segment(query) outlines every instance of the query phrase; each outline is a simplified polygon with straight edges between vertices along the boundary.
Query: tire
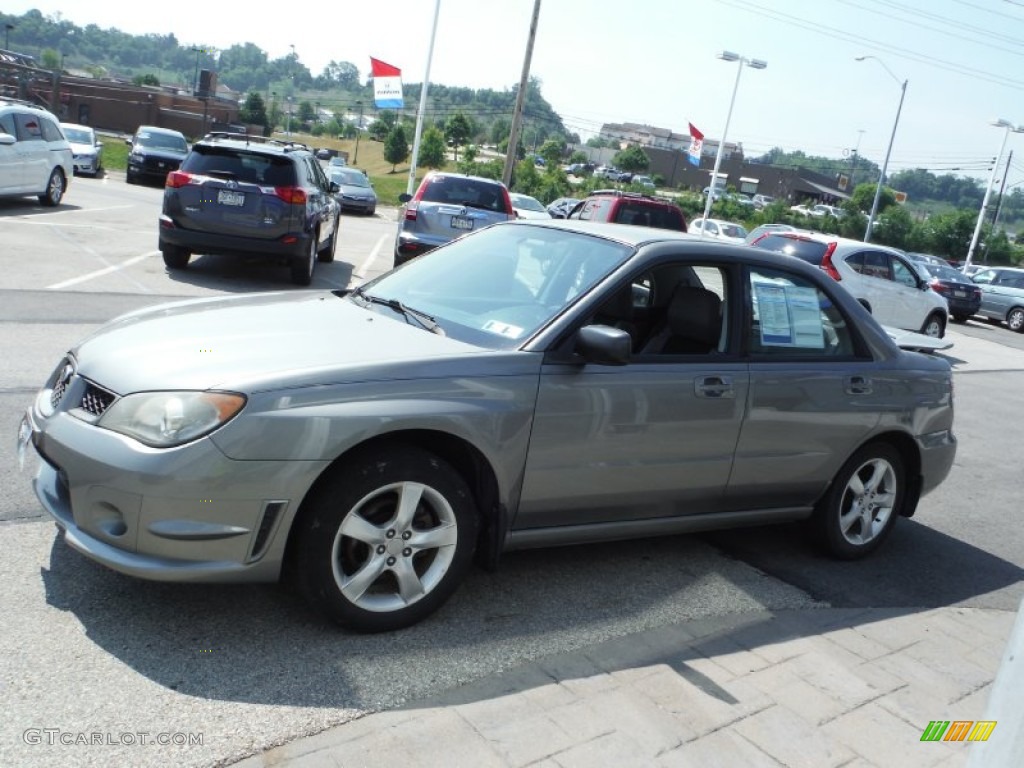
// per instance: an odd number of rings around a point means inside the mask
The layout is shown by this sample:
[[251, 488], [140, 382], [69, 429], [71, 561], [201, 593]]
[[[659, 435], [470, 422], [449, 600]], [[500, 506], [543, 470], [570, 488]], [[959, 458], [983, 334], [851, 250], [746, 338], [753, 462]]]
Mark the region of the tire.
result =
[[291, 264], [291, 281], [295, 284], [301, 286], [310, 286], [313, 273], [318, 256], [317, 248], [319, 235], [315, 233], [310, 239], [307, 253], [303, 258], [299, 259], [293, 260]]
[[334, 228], [329, 243], [321, 250], [317, 254], [318, 261], [325, 263], [329, 263], [334, 261], [337, 242], [338, 229], [340, 222], [340, 216], [335, 219]]
[[162, 256], [166, 267], [173, 270], [185, 269], [189, 263], [191, 254], [183, 248], [175, 246], [163, 245], [161, 248]]
[[1015, 307], [1008, 313], [1006, 321], [1009, 328], [1018, 333], [1024, 333], [1024, 308], [1020, 307]]
[[137, 183], [137, 179], [135, 175], [127, 171], [126, 176], [126, 184], [132, 185]]
[[857, 451], [843, 466], [835, 477], [829, 490], [816, 507], [812, 522], [820, 541], [828, 552], [837, 558], [849, 560], [861, 558], [875, 550], [889, 534], [902, 508], [905, 494], [906, 475], [902, 458], [896, 449], [888, 444], [879, 442], [866, 445]]
[[299, 591], [313, 607], [346, 628], [360, 632], [391, 631], [414, 624], [437, 610], [455, 591], [470, 568], [476, 544], [478, 520], [476, 507], [466, 481], [447, 463], [431, 453], [413, 446], [393, 445], [367, 453], [337, 469], [309, 496], [296, 522], [292, 552], [292, 571]]
[[374, 217], [375, 215], [375, 208], [372, 208], [367, 211], [367, 216], [370, 217]]
[[66, 187], [66, 180], [63, 171], [59, 168], [55, 168], [51, 173], [46, 186], [46, 191], [38, 196], [40, 203], [49, 207], [55, 207], [59, 205], [63, 197]]
[[943, 338], [944, 336], [946, 321], [939, 313], [932, 313], [925, 321], [920, 331], [922, 334], [936, 338]]
[[958, 314], [951, 317], [953, 322], [960, 324], [966, 323], [970, 315]]

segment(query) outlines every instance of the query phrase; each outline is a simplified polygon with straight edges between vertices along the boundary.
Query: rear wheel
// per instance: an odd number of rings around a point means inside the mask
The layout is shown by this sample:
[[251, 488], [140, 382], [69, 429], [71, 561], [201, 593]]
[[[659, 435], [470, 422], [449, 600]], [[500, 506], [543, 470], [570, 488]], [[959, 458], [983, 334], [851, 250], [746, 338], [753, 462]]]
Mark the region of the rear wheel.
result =
[[330, 239], [328, 243], [323, 249], [318, 252], [317, 257], [320, 262], [329, 263], [334, 261], [337, 242], [338, 229], [341, 217], [335, 218], [333, 231]]
[[299, 259], [293, 260], [291, 264], [291, 279], [294, 284], [302, 286], [308, 286], [311, 282], [314, 269], [318, 254], [317, 249], [319, 234], [314, 234], [310, 239], [306, 255]]
[[45, 206], [54, 207], [60, 204], [66, 187], [66, 180], [61, 169], [57, 168], [52, 171], [47, 184], [46, 191], [38, 196], [39, 201]]
[[885, 443], [872, 443], [861, 448], [843, 466], [837, 474], [828, 492], [818, 504], [812, 522], [822, 543], [831, 554], [842, 559], [855, 559], [865, 556], [877, 548], [889, 534], [902, 507], [905, 493], [905, 472], [902, 457], [893, 447]]
[[161, 249], [164, 262], [169, 269], [182, 269], [186, 268], [190, 260], [190, 253], [185, 249], [180, 247], [167, 245], [162, 245]]
[[956, 314], [951, 317], [954, 323], [963, 324], [968, 320], [969, 316], [964, 314]]
[[304, 506], [292, 544], [293, 568], [299, 590], [313, 606], [341, 625], [360, 632], [388, 631], [411, 625], [437, 610], [454, 592], [470, 568], [475, 547], [478, 522], [476, 507], [466, 481], [450, 465], [435, 455], [414, 446], [393, 445], [364, 454], [334, 471], [314, 492]]
[[1019, 333], [1024, 333], [1024, 308], [1019, 307], [1015, 307], [1007, 314], [1007, 324], [1010, 329]]
[[938, 313], [932, 313], [926, 320], [921, 330], [922, 334], [936, 338], [943, 338], [945, 330], [945, 319]]

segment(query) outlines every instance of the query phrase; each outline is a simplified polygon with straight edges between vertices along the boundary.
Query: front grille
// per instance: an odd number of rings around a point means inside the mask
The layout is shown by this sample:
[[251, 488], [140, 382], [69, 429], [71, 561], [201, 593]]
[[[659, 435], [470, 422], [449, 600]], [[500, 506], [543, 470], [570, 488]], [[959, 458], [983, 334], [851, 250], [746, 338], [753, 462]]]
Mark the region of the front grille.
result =
[[65, 359], [59, 366], [52, 378], [53, 382], [50, 399], [51, 408], [56, 409], [62, 400], [69, 386], [73, 379], [75, 371], [74, 366], [69, 359]]
[[97, 417], [102, 415], [116, 399], [116, 395], [101, 388], [89, 382], [83, 395], [80, 408]]

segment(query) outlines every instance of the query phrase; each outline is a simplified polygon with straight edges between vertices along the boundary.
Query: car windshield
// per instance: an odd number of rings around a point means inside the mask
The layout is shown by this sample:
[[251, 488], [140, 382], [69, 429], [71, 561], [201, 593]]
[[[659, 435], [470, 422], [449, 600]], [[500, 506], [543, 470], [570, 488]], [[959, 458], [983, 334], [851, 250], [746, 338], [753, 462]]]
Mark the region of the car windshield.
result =
[[138, 142], [144, 146], [157, 149], [169, 149], [183, 152], [187, 151], [187, 145], [183, 137], [159, 133], [147, 133], [139, 133], [137, 137]]
[[925, 269], [933, 276], [940, 279], [956, 282], [965, 282], [966, 278], [964, 274], [949, 266], [936, 264], [924, 263]]
[[541, 212], [546, 212], [545, 207], [538, 201], [532, 197], [520, 194], [509, 193], [514, 207]]
[[723, 234], [729, 237], [743, 238], [747, 235], [747, 231], [741, 226], [734, 224], [723, 224], [721, 227]]
[[63, 130], [65, 135], [69, 142], [85, 144], [94, 144], [91, 130], [76, 128], [64, 127]]
[[519, 347], [539, 329], [588, 291], [634, 252], [629, 246], [590, 235], [544, 227], [510, 223], [491, 226], [436, 249], [363, 286], [364, 294], [397, 301], [406, 307], [431, 316], [450, 337], [491, 349], [510, 349]]
[[331, 169], [331, 181], [343, 186], [370, 187], [369, 179], [360, 171], [356, 170], [345, 170]]

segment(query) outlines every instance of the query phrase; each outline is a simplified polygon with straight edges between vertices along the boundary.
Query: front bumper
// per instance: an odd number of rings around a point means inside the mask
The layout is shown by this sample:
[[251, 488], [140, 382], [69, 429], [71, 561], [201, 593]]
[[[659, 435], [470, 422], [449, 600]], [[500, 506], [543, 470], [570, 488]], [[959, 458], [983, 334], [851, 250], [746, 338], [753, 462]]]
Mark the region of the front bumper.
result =
[[303, 495], [326, 464], [319, 462], [238, 461], [227, 458], [207, 437], [172, 449], [153, 449], [117, 433], [94, 426], [62, 410], [44, 417], [44, 408], [51, 391], [44, 388], [25, 416], [21, 435], [26, 448], [39, 456], [39, 467], [32, 486], [44, 508], [64, 531], [66, 543], [90, 558], [118, 572], [147, 579], [165, 581], [233, 582], [274, 581], [279, 577], [288, 531]]
[[93, 156], [75, 156], [73, 160], [74, 168], [74, 172], [79, 174], [96, 175], [99, 171], [99, 161], [97, 157]]

